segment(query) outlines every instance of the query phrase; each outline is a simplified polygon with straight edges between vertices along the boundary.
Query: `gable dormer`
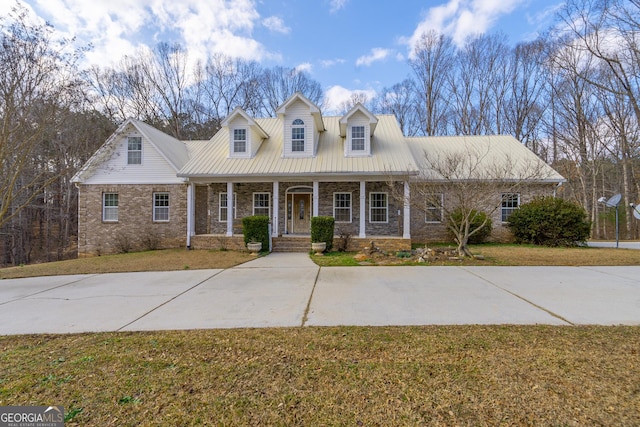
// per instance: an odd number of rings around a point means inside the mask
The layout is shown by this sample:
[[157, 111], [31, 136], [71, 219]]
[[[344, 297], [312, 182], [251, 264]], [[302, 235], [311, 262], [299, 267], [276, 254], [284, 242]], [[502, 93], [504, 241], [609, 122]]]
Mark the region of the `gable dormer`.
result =
[[297, 92], [286, 100], [276, 111], [278, 117], [281, 121], [283, 126], [283, 157], [313, 157], [317, 151], [317, 147], [320, 133], [325, 130], [320, 109], [301, 93]]
[[357, 103], [353, 108], [340, 119], [340, 133], [341, 137], [345, 138], [344, 153], [345, 157], [350, 157], [371, 156], [371, 142], [378, 120], [375, 116], [360, 103]]
[[259, 124], [238, 106], [222, 123], [222, 126], [228, 130], [229, 140], [229, 158], [250, 158], [254, 157], [263, 140], [268, 139], [268, 134], [258, 125]]

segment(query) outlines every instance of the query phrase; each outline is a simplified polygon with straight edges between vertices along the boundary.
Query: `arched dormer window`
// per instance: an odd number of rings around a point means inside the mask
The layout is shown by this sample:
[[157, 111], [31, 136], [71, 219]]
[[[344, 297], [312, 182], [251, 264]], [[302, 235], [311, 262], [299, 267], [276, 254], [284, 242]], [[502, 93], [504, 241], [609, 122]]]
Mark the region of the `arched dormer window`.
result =
[[305, 130], [304, 123], [300, 118], [293, 120], [292, 127], [291, 139], [292, 145], [292, 152], [305, 152]]

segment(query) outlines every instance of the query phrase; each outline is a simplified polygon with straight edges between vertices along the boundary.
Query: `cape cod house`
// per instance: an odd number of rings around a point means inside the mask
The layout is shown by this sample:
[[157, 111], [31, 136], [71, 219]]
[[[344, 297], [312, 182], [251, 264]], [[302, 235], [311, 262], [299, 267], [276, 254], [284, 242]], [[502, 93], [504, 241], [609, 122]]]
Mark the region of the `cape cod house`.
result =
[[[310, 218], [314, 216], [333, 216], [336, 221], [336, 234], [350, 235], [353, 248], [368, 244], [372, 240], [388, 250], [409, 249], [412, 240], [441, 239], [445, 228], [440, 215], [425, 218], [425, 213], [412, 209], [411, 196], [412, 183], [426, 176], [423, 158], [432, 149], [440, 150], [473, 141], [492, 152], [508, 152], [519, 159], [538, 163], [545, 169], [544, 177], [531, 182], [532, 193], [551, 193], [563, 178], [515, 139], [507, 136], [409, 138], [404, 136], [394, 115], [374, 115], [359, 103], [343, 116], [324, 117], [318, 107], [298, 92], [278, 107], [276, 118], [253, 118], [238, 107], [223, 121], [222, 128], [208, 141], [180, 141], [138, 120], [129, 119], [115, 132], [73, 178], [79, 189], [79, 255], [86, 255], [152, 247], [243, 248], [241, 218], [251, 215], [270, 216], [274, 251], [288, 247], [305, 251], [309, 249]], [[515, 209], [522, 201], [519, 194], [508, 198], [503, 210]], [[503, 218], [499, 217], [494, 222], [500, 229]]]

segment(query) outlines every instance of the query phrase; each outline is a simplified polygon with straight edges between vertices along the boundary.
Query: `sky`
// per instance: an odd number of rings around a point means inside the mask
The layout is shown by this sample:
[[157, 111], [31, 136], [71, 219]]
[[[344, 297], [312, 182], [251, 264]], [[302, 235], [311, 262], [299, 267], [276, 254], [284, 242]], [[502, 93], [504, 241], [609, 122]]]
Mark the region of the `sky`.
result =
[[125, 55], [132, 55], [143, 46], [153, 47], [159, 42], [179, 43], [188, 49], [191, 61], [218, 52], [231, 56], [257, 61], [264, 67], [280, 66], [303, 70], [322, 85], [328, 110], [347, 100], [353, 92], [366, 92], [370, 97], [410, 76], [411, 70], [407, 62], [417, 38], [425, 31], [434, 30], [452, 37], [456, 45], [461, 46], [468, 37], [485, 33], [503, 32], [510, 44], [531, 40], [551, 26], [554, 13], [562, 4], [561, 0], [198, 0], [0, 0], [0, 15], [6, 15], [15, 2], [23, 3], [38, 18], [50, 23], [55, 29], [68, 37], [76, 37], [78, 43], [91, 44], [92, 48], [86, 55], [87, 63], [110, 66]]

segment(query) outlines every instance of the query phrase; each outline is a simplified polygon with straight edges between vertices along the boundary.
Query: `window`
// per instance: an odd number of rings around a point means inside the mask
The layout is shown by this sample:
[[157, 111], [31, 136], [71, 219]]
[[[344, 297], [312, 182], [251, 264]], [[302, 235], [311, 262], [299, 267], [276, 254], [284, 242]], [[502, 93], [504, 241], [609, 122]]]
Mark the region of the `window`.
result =
[[351, 193], [334, 193], [334, 213], [333, 215], [336, 222], [352, 222], [351, 199]]
[[365, 150], [365, 126], [351, 126], [351, 147], [352, 151], [361, 151]]
[[254, 201], [253, 208], [253, 215], [261, 215], [270, 216], [270, 193], [254, 193], [253, 196]]
[[239, 128], [241, 129], [233, 129], [233, 153], [246, 153], [247, 149], [247, 138], [246, 129]]
[[375, 193], [371, 192], [369, 198], [370, 210], [369, 214], [370, 222], [375, 223], [384, 223], [388, 222], [388, 212], [387, 193]]
[[138, 165], [142, 163], [142, 137], [128, 137], [128, 154], [127, 161], [129, 165]]
[[292, 152], [305, 152], [305, 133], [304, 122], [300, 119], [295, 119], [292, 124], [293, 125], [292, 130]]
[[158, 192], [153, 194], [154, 200], [153, 221], [158, 222], [165, 222], [169, 221], [169, 193], [165, 192]]
[[434, 193], [426, 196], [425, 218], [425, 222], [430, 223], [438, 223], [442, 222], [443, 214], [443, 193]]
[[[218, 217], [220, 222], [226, 222], [228, 218], [228, 196], [227, 198], [228, 193], [219, 193], [219, 215]], [[237, 207], [237, 195], [238, 194], [234, 193], [233, 202], [233, 218], [237, 218], [236, 205]]]
[[508, 222], [509, 217], [519, 206], [519, 194], [515, 193], [506, 193], [502, 195], [501, 214], [501, 218], [502, 222]]
[[103, 221], [108, 222], [118, 222], [118, 207], [119, 206], [118, 199], [118, 193], [103, 193]]

